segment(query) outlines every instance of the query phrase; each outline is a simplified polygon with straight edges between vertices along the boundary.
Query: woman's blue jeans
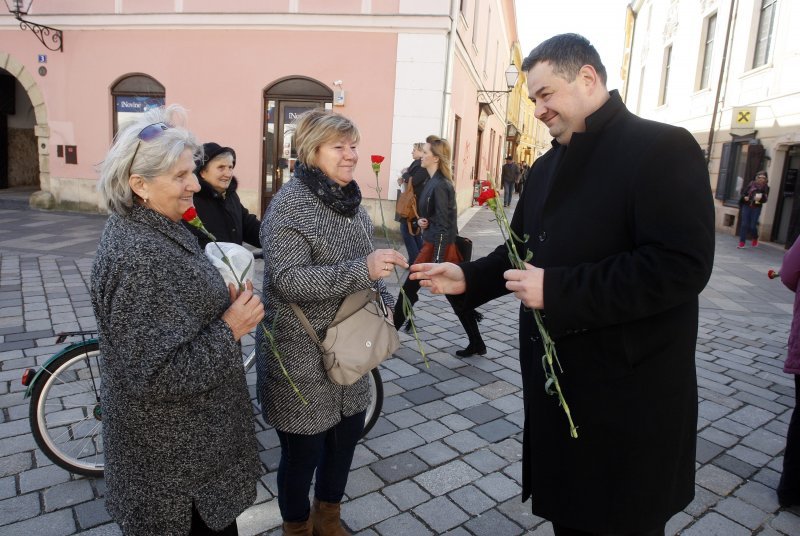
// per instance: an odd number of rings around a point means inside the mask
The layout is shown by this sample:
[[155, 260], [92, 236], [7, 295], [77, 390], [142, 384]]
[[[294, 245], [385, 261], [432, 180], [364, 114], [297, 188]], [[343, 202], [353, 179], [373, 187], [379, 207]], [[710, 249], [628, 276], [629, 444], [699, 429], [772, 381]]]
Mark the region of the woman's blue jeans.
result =
[[762, 207], [760, 206], [752, 207], [748, 205], [742, 205], [740, 212], [741, 217], [740, 232], [740, 242], [746, 242], [748, 233], [753, 239], [757, 239], [758, 235], [757, 225]]
[[422, 247], [423, 243], [421, 233], [418, 235], [412, 235], [408, 229], [407, 220], [401, 217], [400, 222], [401, 233], [408, 255], [408, 260], [410, 264], [416, 259]]
[[362, 433], [366, 410], [350, 417], [343, 417], [338, 424], [326, 431], [313, 435], [292, 434], [277, 431], [281, 446], [281, 457], [277, 473], [278, 503], [282, 518], [287, 522], [300, 522], [308, 519], [310, 512], [308, 493], [312, 478], [316, 470], [315, 497], [321, 501], [333, 503], [341, 502], [348, 478], [355, 447]]

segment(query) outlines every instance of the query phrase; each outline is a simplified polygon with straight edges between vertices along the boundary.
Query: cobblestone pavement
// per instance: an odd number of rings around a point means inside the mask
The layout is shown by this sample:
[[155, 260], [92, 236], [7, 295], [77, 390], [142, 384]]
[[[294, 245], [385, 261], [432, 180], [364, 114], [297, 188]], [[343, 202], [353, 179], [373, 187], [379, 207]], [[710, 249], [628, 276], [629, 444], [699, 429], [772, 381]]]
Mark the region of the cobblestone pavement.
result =
[[[522, 402], [517, 350], [516, 303], [508, 296], [481, 308], [486, 318], [480, 326], [490, 351], [483, 357], [456, 359], [453, 352], [467, 344], [460, 326], [444, 298], [424, 295], [417, 308], [418, 325], [432, 366], [426, 368], [416, 351], [413, 339], [404, 334], [401, 352], [381, 366], [385, 391], [382, 418], [356, 449], [342, 518], [358, 535], [551, 535], [550, 524], [530, 513], [530, 503], [520, 503]], [[737, 251], [735, 237], [719, 234], [713, 278], [701, 298], [697, 369], [700, 391], [696, 488], [696, 499], [668, 523], [668, 534], [701, 535], [800, 535], [800, 509], [780, 509], [775, 496], [786, 430], [794, 400], [792, 378], [781, 371], [794, 295], [764, 274], [780, 264], [783, 250], [769, 245]], [[104, 481], [74, 476], [52, 464], [36, 447], [28, 423], [28, 406], [20, 380], [22, 369], [38, 365], [64, 345], [55, 345], [55, 332], [94, 327], [88, 287], [92, 257], [105, 217], [0, 207], [0, 526], [0, 535], [120, 535], [103, 506]], [[277, 435], [258, 418], [257, 431], [266, 472], [260, 482], [257, 503], [240, 516], [239, 524], [242, 535], [278, 534], [279, 516], [275, 496], [275, 470], [279, 455]], [[470, 209], [463, 216], [470, 219], [461, 233], [474, 239], [477, 256], [487, 253], [498, 243], [498, 233], [486, 210]], [[248, 376], [252, 388], [256, 380], [252, 371]]]

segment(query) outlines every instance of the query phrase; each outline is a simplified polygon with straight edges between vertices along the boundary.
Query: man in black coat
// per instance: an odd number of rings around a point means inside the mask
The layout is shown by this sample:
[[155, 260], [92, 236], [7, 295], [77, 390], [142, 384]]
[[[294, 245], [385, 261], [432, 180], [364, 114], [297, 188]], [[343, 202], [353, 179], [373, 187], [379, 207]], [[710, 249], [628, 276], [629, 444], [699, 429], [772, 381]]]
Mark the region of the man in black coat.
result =
[[[638, 118], [626, 110], [617, 92], [606, 90], [606, 72], [595, 49], [583, 36], [567, 34], [554, 37], [537, 46], [523, 63], [530, 98], [536, 103], [535, 116], [546, 124], [554, 139], [551, 150], [534, 163], [511, 223], [518, 237], [528, 237], [521, 254], [533, 253], [526, 270], [512, 270], [505, 244], [483, 259], [471, 263], [413, 266], [414, 276], [435, 293], [464, 294], [465, 305], [474, 307], [511, 291], [520, 299], [520, 359], [525, 405], [522, 500], [532, 497], [532, 512], [553, 522], [555, 535], [592, 534], [663, 535], [665, 523], [693, 499], [697, 413], [697, 388], [694, 358], [698, 321], [698, 296], [711, 275], [714, 249], [713, 204], [705, 161], [697, 143], [686, 130]], [[564, 370], [557, 375], [578, 430], [578, 439], [570, 437], [567, 419], [556, 398], [547, 394], [541, 358], [544, 351], [531, 309], [540, 309]]]
[[[244, 241], [255, 247], [261, 247], [259, 233], [260, 221], [243, 206], [237, 193], [238, 182], [233, 173], [236, 161], [236, 155], [233, 149], [213, 142], [203, 144], [203, 153], [195, 162], [195, 172], [201, 188], [194, 196], [194, 205], [207, 230], [213, 234], [218, 241], [235, 243], [241, 245]], [[197, 229], [186, 224], [197, 238], [202, 249], [210, 241], [208, 237]]]

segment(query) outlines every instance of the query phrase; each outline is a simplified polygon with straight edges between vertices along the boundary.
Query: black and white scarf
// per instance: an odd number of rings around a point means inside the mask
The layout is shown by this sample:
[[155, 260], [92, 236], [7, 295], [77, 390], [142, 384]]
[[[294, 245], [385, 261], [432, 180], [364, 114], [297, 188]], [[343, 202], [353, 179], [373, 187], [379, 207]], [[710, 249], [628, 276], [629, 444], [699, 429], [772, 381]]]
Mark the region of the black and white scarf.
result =
[[308, 166], [296, 161], [294, 169], [294, 177], [299, 180], [327, 206], [348, 217], [356, 216], [362, 198], [360, 190], [356, 182], [352, 181], [343, 187], [339, 185], [318, 168]]

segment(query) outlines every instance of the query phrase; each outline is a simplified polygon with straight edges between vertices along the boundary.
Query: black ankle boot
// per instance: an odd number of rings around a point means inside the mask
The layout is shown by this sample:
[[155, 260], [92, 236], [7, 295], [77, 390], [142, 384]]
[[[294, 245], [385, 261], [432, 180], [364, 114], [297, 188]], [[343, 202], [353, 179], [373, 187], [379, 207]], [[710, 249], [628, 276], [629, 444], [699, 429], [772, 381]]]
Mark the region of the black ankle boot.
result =
[[479, 345], [471, 343], [464, 349], [456, 351], [456, 355], [460, 357], [469, 357], [473, 355], [485, 355], [487, 350], [485, 345], [482, 341]]
[[469, 344], [465, 349], [456, 351], [456, 355], [460, 357], [468, 357], [474, 355], [486, 355], [486, 347], [480, 333], [478, 322], [482, 315], [473, 310], [457, 314], [457, 315], [469, 339]]
[[405, 315], [403, 310], [402, 301], [402, 295], [400, 295], [395, 305], [393, 315], [393, 321], [395, 329], [399, 331], [400, 329], [406, 321]]

